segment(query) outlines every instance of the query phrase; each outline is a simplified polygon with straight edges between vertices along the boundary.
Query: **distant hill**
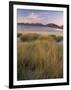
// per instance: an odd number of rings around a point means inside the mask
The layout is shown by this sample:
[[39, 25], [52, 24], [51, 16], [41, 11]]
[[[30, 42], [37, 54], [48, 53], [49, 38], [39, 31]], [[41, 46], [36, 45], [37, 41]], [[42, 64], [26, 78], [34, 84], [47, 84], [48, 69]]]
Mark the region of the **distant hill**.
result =
[[26, 25], [37, 26], [45, 26], [45, 25], [38, 23], [34, 23], [36, 24], [32, 23], [31, 24], [27, 23], [17, 23], [20, 25]]
[[63, 25], [61, 26], [56, 25], [56, 24], [51, 23], [49, 24], [45, 25], [52, 28], [56, 28], [63, 29]]
[[63, 29], [63, 25], [59, 28]]
[[36, 26], [42, 26], [47, 27], [56, 28], [63, 29], [63, 25], [61, 26], [59, 26], [53, 23], [50, 23], [45, 25], [38, 23], [33, 24], [35, 23], [28, 24], [30, 23], [16, 23], [19, 25], [23, 25]]

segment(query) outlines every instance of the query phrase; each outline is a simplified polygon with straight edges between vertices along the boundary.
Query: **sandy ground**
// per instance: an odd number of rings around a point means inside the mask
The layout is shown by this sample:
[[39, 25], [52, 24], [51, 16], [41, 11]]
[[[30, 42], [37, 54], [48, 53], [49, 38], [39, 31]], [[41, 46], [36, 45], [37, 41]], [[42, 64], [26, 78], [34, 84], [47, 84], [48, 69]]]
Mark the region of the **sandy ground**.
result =
[[63, 36], [63, 32], [62, 31], [50, 32], [37, 32], [33, 31], [35, 32], [29, 31], [31, 32], [27, 31], [18, 31], [18, 33], [26, 34], [29, 33], [34, 33], [47, 35], [52, 35]]

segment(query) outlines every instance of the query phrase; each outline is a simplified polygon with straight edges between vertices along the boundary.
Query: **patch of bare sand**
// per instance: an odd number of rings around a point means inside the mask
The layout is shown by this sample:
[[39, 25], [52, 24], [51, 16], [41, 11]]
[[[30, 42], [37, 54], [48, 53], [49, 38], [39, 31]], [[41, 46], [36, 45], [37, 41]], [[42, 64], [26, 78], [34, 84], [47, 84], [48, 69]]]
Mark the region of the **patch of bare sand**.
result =
[[18, 33], [27, 34], [33, 33], [31, 34], [35, 33], [45, 35], [54, 35], [59, 36], [63, 36], [63, 32], [61, 31], [57, 32], [59, 31], [53, 32], [54, 31], [50, 32], [39, 32], [33, 31], [35, 32], [29, 31], [18, 31]]

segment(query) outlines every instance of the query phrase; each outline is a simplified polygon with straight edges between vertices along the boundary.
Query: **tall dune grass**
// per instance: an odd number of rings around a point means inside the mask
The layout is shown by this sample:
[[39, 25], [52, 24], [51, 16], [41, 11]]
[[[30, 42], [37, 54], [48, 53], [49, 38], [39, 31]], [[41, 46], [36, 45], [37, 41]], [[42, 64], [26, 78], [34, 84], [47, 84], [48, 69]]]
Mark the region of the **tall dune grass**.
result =
[[18, 35], [16, 36], [20, 37], [21, 41], [30, 41], [39, 40], [37, 39], [45, 40], [50, 39], [51, 40], [52, 39], [56, 41], [57, 42], [61, 41], [62, 39], [63, 41], [63, 36], [50, 35], [46, 36], [48, 35], [43, 35], [35, 33], [28, 33], [23, 35], [22, 33], [18, 33]]
[[17, 79], [20, 80], [25, 80], [40, 79], [49, 79], [62, 78], [63, 76], [63, 46], [56, 43], [55, 39], [50, 36], [49, 36], [46, 38], [45, 38], [41, 36], [39, 39], [34, 40], [30, 40], [30, 42], [26, 41], [27, 42], [23, 41], [18, 42], [17, 51], [17, 55], [18, 59], [17, 64], [17, 77], [18, 75]]

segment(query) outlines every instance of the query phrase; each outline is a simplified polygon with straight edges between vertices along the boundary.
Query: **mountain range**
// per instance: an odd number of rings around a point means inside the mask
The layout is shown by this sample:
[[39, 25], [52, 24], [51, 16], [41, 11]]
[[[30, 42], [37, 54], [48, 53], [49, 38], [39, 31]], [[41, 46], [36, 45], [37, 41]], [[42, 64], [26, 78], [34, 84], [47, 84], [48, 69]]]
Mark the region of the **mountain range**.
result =
[[26, 23], [16, 23], [19, 25], [23, 25], [36, 26], [41, 26], [54, 28], [63, 29], [63, 25], [60, 26], [56, 24], [52, 23], [47, 24], [45, 25], [38, 23], [30, 23], [32, 24]]

